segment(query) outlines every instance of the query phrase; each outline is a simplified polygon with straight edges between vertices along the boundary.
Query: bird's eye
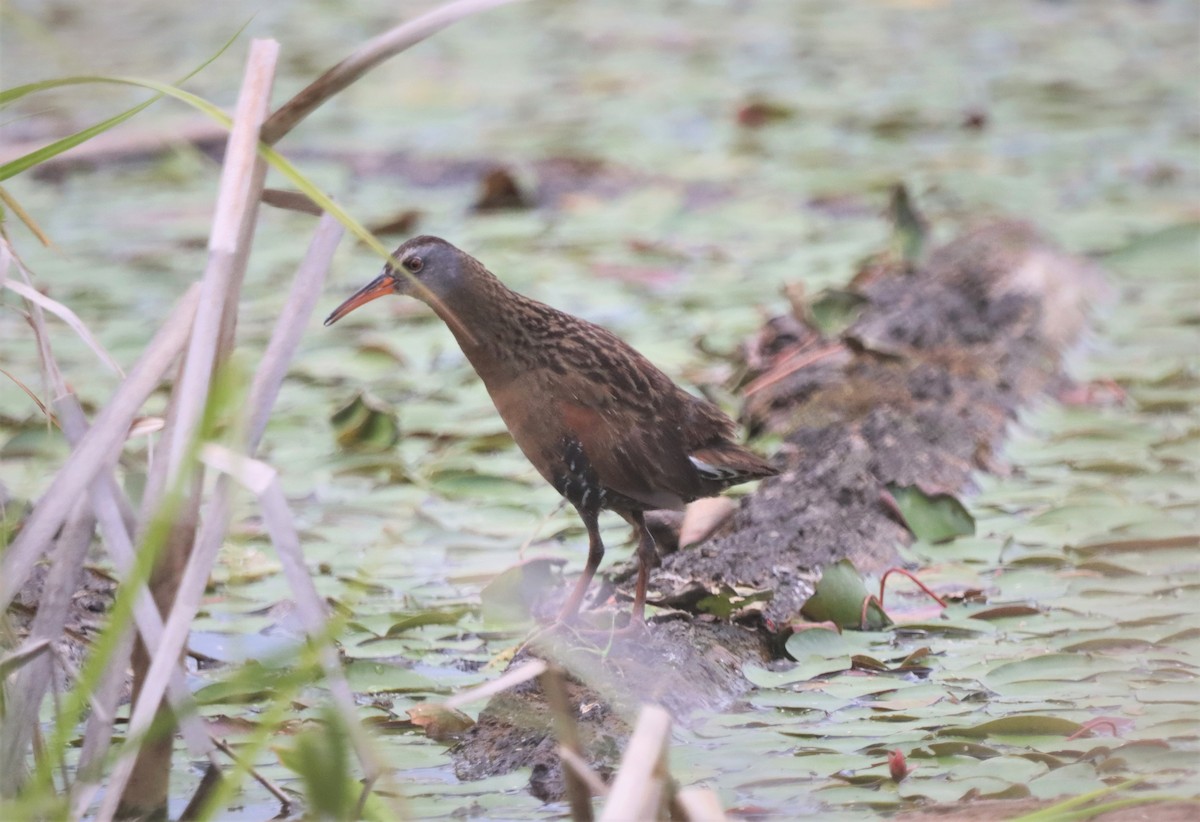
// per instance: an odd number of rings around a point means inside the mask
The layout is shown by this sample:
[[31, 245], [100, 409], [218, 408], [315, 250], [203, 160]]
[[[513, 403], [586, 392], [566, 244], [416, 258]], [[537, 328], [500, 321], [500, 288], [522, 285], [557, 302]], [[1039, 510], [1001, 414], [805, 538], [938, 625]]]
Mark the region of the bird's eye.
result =
[[404, 261], [404, 265], [411, 273], [417, 273], [421, 271], [424, 265], [423, 260], [418, 256], [411, 256]]

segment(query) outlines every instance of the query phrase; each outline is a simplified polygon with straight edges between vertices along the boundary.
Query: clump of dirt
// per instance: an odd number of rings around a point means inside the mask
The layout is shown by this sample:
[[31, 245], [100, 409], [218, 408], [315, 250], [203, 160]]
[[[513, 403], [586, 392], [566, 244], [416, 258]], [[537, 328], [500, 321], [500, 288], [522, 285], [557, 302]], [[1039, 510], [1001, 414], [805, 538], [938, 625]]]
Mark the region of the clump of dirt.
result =
[[776, 623], [795, 616], [812, 591], [818, 568], [849, 556], [861, 570], [880, 570], [899, 561], [895, 547], [906, 538], [905, 528], [890, 518], [882, 500], [883, 487], [872, 472], [872, 453], [864, 438], [845, 431], [821, 429], [806, 431], [792, 443], [798, 448], [785, 456], [788, 471], [744, 500], [734, 516], [709, 541], [666, 557], [651, 578], [651, 590], [675, 593], [699, 581], [709, 590], [723, 586], [773, 591], [773, 596], [764, 609], [766, 616]]
[[1018, 406], [1056, 381], [1062, 345], [1078, 336], [1085, 307], [1080, 303], [1100, 276], [1090, 264], [1052, 248], [1024, 223], [1003, 222], [981, 227], [931, 254], [928, 264], [917, 268], [886, 259], [872, 260], [852, 286], [856, 316], [835, 340], [814, 329], [802, 305], [793, 316], [770, 321], [753, 347], [767, 362], [746, 386], [745, 420], [752, 429], [782, 435], [786, 442], [778, 457], [785, 473], [764, 482], [707, 544], [669, 556], [652, 578], [652, 587], [676, 589], [684, 578], [711, 586], [768, 588], [775, 593], [765, 612], [776, 623], [797, 619], [817, 568], [848, 557], [863, 572], [876, 573], [900, 561], [896, 548], [908, 534], [884, 500], [887, 485], [918, 486], [930, 493], [958, 493], [969, 488], [972, 471], [999, 469], [996, 450]]
[[[763, 632], [711, 619], [678, 619], [655, 623], [651, 631], [628, 634], [575, 634], [564, 628], [550, 629], [530, 642], [512, 659], [511, 668], [536, 658], [553, 660], [569, 674], [566, 685], [569, 707], [591, 766], [604, 777], [614, 771], [641, 704], [648, 701], [662, 705], [681, 718], [701, 709], [719, 710], [752, 687], [741, 674], [741, 666], [751, 659], [765, 663], [772, 655]], [[530, 788], [534, 795], [549, 802], [561, 798], [565, 792], [551, 713], [539, 681], [529, 681], [492, 699], [452, 754], [459, 779], [477, 779], [531, 766]]]
[[[601, 773], [613, 769], [638, 704], [658, 701], [680, 721], [699, 707], [720, 708], [751, 687], [740, 673], [743, 663], [768, 659], [796, 619], [822, 567], [848, 557], [861, 571], [877, 573], [900, 562], [897, 548], [909, 538], [886, 491], [889, 485], [918, 486], [927, 493], [960, 493], [969, 489], [972, 472], [1002, 469], [995, 453], [1018, 406], [1058, 381], [1061, 356], [1083, 329], [1089, 295], [1100, 292], [1100, 278], [1093, 265], [1053, 248], [1025, 223], [1003, 222], [983, 226], [935, 251], [919, 265], [886, 254], [869, 261], [847, 290], [817, 298], [828, 303], [793, 299], [793, 313], [769, 320], [747, 350], [752, 372], [743, 387], [747, 427], [781, 436], [785, 442], [776, 459], [783, 473], [764, 482], [707, 541], [666, 555], [651, 577], [651, 600], [690, 613], [651, 622], [637, 640], [560, 642], [524, 649], [518, 660], [533, 654], [562, 664], [572, 676], [571, 695], [589, 759]], [[454, 754], [462, 779], [533, 767], [532, 791], [543, 799], [560, 799], [563, 788], [548, 708], [537, 685], [495, 698]], [[768, 590], [772, 594], [754, 628], [742, 627], [697, 612], [703, 595], [720, 590]], [[814, 317], [831, 309], [842, 314], [839, 331], [822, 333]], [[631, 587], [632, 567], [613, 575], [619, 589]], [[663, 517], [655, 527], [670, 529], [676, 521]]]

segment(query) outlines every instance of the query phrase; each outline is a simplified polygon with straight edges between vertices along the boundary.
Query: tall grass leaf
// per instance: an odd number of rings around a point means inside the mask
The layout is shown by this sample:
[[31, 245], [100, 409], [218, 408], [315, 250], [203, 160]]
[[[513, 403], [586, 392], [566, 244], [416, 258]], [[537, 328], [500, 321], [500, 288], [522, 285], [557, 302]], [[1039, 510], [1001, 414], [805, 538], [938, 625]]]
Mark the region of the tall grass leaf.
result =
[[[146, 101], [101, 122], [70, 135], [0, 166], [0, 181], [8, 179], [89, 140], [94, 137], [130, 119], [163, 97], [163, 93], [159, 92]], [[64, 78], [59, 80], [44, 81], [20, 86], [0, 92], [0, 106], [6, 105], [32, 93], [72, 83], [76, 78]], [[248, 19], [215, 53], [174, 84], [181, 85], [207, 67], [224, 53], [240, 36], [249, 24]]]
[[[36, 238], [46, 247], [53, 247], [53, 243], [33, 218], [5, 188], [0, 187], [0, 203], [8, 207]], [[6, 217], [0, 209], [0, 223], [4, 222]]]

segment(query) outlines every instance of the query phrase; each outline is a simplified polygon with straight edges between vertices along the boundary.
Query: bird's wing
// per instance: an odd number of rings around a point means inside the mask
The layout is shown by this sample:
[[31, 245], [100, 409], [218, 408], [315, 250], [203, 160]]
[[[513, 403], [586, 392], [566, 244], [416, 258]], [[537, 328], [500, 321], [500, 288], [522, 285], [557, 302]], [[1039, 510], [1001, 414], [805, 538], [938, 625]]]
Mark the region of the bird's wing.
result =
[[605, 488], [653, 509], [662, 508], [679, 509], [700, 492], [697, 468], [689, 461], [683, 434], [684, 420], [677, 409], [662, 407], [665, 395], [653, 390], [640, 394], [632, 394], [613, 389], [611, 385], [579, 377], [568, 376], [559, 409], [565, 427], [577, 439], [600, 482]]

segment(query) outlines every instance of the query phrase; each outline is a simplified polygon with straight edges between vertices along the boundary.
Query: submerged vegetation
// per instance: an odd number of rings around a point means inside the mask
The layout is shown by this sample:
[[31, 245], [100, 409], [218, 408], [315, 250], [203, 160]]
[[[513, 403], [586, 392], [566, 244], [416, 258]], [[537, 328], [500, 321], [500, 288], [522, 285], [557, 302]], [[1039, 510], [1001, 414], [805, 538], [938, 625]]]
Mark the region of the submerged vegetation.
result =
[[[905, 264], [922, 258], [927, 217], [938, 242], [986, 215], [1017, 214], [1072, 251], [1097, 259], [1110, 289], [1065, 375], [1010, 425], [1010, 438], [967, 495], [935, 482], [890, 489], [897, 519], [918, 537], [890, 547], [940, 604], [894, 575], [870, 607], [864, 592], [876, 589], [835, 564], [770, 659], [737, 660], [752, 689], [683, 718], [648, 711], [607, 801], [608, 812], [642, 814], [663, 797], [682, 818], [914, 812], [943, 803], [980, 818], [1078, 818], [1152, 801], [1194, 811], [1200, 772], [1200, 114], [1190, 85], [1200, 68], [1191, 3], [754, 4], [745, 7], [461, 2], [375, 46], [401, 51], [442, 27], [449, 17], [486, 9], [367, 74], [301, 123], [284, 107], [268, 120], [256, 162], [256, 124], [319, 73], [395, 21], [393, 4], [330, 12], [317, 3], [261, 15], [212, 60], [229, 15], [127, 3], [128, 18], [100, 18], [89, 6], [4, 26], [4, 215], [0, 278], [0, 544], [7, 620], [0, 628], [5, 816], [113, 814], [144, 730], [165, 719], [123, 699], [134, 623], [169, 638], [153, 645], [143, 677], [184, 707], [174, 749], [169, 813], [263, 819], [280, 807], [317, 816], [547, 818], [567, 811], [527, 793], [529, 770], [459, 781], [448, 748], [481, 716], [475, 687], [495, 683], [529, 632], [523, 594], [582, 566], [587, 537], [507, 438], [483, 391], [440, 324], [398, 302], [322, 331], [319, 317], [375, 270], [392, 239], [436, 232], [481, 256], [519, 290], [619, 331], [667, 372], [736, 413], [748, 339], [762, 314], [803, 316], [836, 335], [858, 303], [847, 283], [882, 248]], [[578, 685], [524, 661], [507, 685], [537, 676], [555, 715], [508, 718], [541, 728], [586, 759], [571, 723], [561, 723]], [[198, 536], [176, 616], [158, 620], [136, 581], [150, 578], [154, 591], [181, 581], [150, 574], [154, 556]], [[766, 610], [771, 590], [712, 590], [698, 622]], [[534, 791], [584, 809], [594, 772], [569, 766], [565, 788], [533, 773]], [[154, 760], [135, 770], [133, 794], [154, 799]], [[898, 181], [915, 197], [895, 204], [896, 238], [881, 215]], [[248, 53], [234, 137], [217, 107], [231, 111]], [[35, 567], [35, 551], [53, 539], [61, 558]], [[616, 520], [603, 522], [606, 544], [626, 536]], [[178, 87], [125, 76], [185, 77]], [[342, 242], [336, 215], [364, 242]], [[185, 641], [185, 676], [170, 678]], [[177, 354], [189, 350], [189, 371], [177, 372]]]

